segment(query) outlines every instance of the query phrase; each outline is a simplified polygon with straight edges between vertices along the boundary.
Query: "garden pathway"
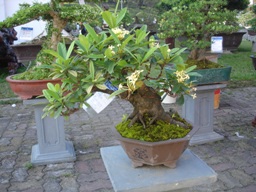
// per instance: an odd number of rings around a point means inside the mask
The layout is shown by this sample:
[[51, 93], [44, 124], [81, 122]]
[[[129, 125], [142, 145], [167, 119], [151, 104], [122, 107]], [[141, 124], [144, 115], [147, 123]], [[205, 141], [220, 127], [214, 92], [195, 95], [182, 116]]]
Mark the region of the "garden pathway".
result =
[[[85, 111], [81, 110], [71, 116], [69, 120], [65, 122], [66, 138], [73, 142], [78, 160], [73, 162], [35, 166], [31, 166], [30, 161], [31, 147], [37, 143], [36, 131], [33, 108], [19, 103], [14, 107], [10, 104], [1, 105], [0, 116], [0, 191], [3, 192], [105, 192], [113, 192], [112, 186], [100, 155], [100, 147], [118, 145], [111, 131], [111, 127], [121, 120], [123, 114], [131, 113], [132, 107], [126, 102], [116, 98], [105, 110], [96, 116], [90, 117]], [[256, 128], [251, 127], [251, 121], [256, 114], [256, 87], [246, 87], [248, 88], [226, 89], [223, 90], [221, 96], [220, 107], [214, 111], [214, 130], [225, 137], [223, 140], [211, 143], [204, 144], [188, 147], [197, 155], [218, 173], [218, 182], [197, 187], [184, 191], [200, 191], [205, 192], [209, 191], [246, 192], [254, 192], [256, 188]], [[165, 104], [166, 109], [171, 106]]]

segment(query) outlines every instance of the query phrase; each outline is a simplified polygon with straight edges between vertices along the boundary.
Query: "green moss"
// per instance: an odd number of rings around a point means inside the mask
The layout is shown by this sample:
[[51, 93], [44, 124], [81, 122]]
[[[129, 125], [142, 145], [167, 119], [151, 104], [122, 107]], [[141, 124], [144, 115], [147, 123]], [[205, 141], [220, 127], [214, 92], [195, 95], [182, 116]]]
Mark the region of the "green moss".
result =
[[[144, 128], [142, 124], [138, 123], [136, 123], [130, 127], [129, 126], [130, 120], [126, 120], [128, 121], [123, 121], [116, 126], [117, 131], [124, 137], [129, 138], [131, 138], [144, 141], [153, 142], [162, 141], [172, 139], [182, 138], [184, 137], [190, 132], [192, 127], [187, 123], [189, 128], [185, 128], [175, 124], [172, 124], [161, 121], [160, 120], [151, 125], [147, 125], [147, 128]], [[148, 124], [149, 120], [148, 118], [145, 123]], [[179, 118], [177, 116], [176, 120]], [[182, 121], [184, 121], [183, 118]]]
[[187, 66], [191, 66], [195, 65], [198, 67], [195, 69], [207, 69], [218, 68], [222, 68], [223, 66], [217, 63], [215, 63], [206, 59], [198, 60], [188, 59], [185, 63], [189, 65]]
[[16, 80], [35, 80], [50, 79], [49, 77], [50, 71], [49, 69], [45, 68], [40, 68], [34, 67], [29, 70], [25, 71], [25, 72], [14, 75], [12, 78]]

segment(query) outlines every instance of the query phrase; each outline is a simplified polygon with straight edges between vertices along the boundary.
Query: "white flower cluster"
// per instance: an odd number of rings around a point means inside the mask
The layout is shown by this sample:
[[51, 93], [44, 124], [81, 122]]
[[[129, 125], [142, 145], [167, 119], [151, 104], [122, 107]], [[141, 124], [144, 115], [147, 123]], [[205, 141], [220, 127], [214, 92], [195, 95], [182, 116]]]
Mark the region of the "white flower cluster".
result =
[[143, 72], [143, 70], [136, 70], [136, 71], [131, 74], [131, 75], [126, 77], [128, 80], [128, 84], [132, 84], [135, 88], [135, 84], [139, 77], [141, 72]]
[[114, 49], [113, 51], [114, 47], [114, 46], [110, 45], [108, 48], [110, 49], [112, 54], [116, 54], [115, 53]]
[[179, 71], [176, 71], [175, 74], [177, 78], [177, 81], [180, 83], [184, 82], [190, 78], [188, 74], [183, 70]]
[[131, 75], [126, 77], [127, 81], [127, 86], [123, 86], [122, 84], [119, 84], [119, 89], [125, 89], [129, 91], [129, 94], [134, 92], [138, 87], [136, 84], [136, 83], [138, 80], [141, 72], [143, 72], [143, 70], [136, 70], [136, 71], [131, 74]]
[[117, 28], [113, 28], [112, 31], [117, 35], [119, 40], [122, 40], [125, 36], [125, 35], [129, 34], [129, 31], [124, 29], [122, 29], [118, 27]]

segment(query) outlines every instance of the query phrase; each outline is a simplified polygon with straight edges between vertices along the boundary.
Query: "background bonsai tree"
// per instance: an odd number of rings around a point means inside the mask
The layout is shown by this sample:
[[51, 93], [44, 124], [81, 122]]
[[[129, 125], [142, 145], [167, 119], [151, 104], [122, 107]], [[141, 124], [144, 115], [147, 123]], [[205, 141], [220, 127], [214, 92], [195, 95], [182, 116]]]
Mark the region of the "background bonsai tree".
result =
[[[95, 6], [88, 4], [81, 5], [75, 2], [77, 0], [52, 0], [48, 3], [43, 3], [35, 2], [31, 5], [26, 3], [20, 5], [20, 9], [11, 17], [6, 18], [4, 21], [0, 22], [0, 28], [5, 28], [14, 27], [31, 21], [36, 19], [40, 19], [44, 20], [48, 22], [47, 31], [47, 39], [44, 43], [43, 48], [50, 48], [55, 50], [57, 49], [57, 45], [62, 39], [61, 33], [63, 29], [64, 29], [68, 22], [72, 23], [73, 22], [83, 22], [85, 21], [89, 23], [94, 23], [99, 19], [100, 10]], [[100, 0], [93, 1], [89, 0], [85, 2], [100, 2]], [[45, 58], [42, 59], [42, 61], [45, 62]]]
[[190, 50], [189, 59], [196, 60], [200, 60], [204, 59], [206, 48], [210, 46], [210, 40], [212, 35], [225, 32], [229, 33], [237, 31], [238, 27], [235, 23], [236, 23], [237, 19], [236, 14], [237, 16], [237, 11], [231, 11], [225, 8], [227, 5], [227, 1], [219, 0], [212, 1], [206, 0], [199, 1], [193, 0], [173, 0], [171, 1], [163, 1], [168, 5], [170, 10], [166, 11], [161, 15], [161, 19], [159, 23], [160, 27], [159, 29], [161, 38], [171, 37], [175, 38], [183, 36], [187, 38], [182, 44]]
[[[79, 39], [72, 43], [68, 51], [63, 44], [59, 44], [58, 51], [48, 50], [46, 52], [56, 57], [56, 61], [52, 65], [53, 69], [52, 78], [62, 78], [63, 85], [56, 85], [48, 84], [48, 89], [42, 92], [49, 102], [44, 110], [46, 115], [51, 115], [56, 117], [60, 115], [68, 116], [75, 111], [78, 102], [81, 108], [83, 104], [87, 104], [86, 101], [96, 91], [111, 93], [113, 96], [118, 95], [122, 98], [130, 102], [135, 109], [129, 117], [130, 121], [129, 124], [132, 125], [136, 122], [140, 122], [145, 128], [159, 120], [169, 123], [177, 123], [172, 115], [164, 111], [161, 102], [160, 90], [174, 93], [180, 97], [176, 101], [180, 103], [184, 102], [183, 94], [193, 94], [191, 88], [192, 84], [189, 80], [189, 75], [193, 75], [192, 71], [195, 67], [187, 68], [179, 54], [185, 50], [177, 48], [170, 50], [167, 45], [161, 45], [152, 39], [148, 41], [147, 34], [148, 36], [146, 25], [138, 29], [129, 31], [119, 27], [127, 9], [122, 9], [118, 14], [105, 11], [102, 14], [104, 20], [109, 24], [109, 31], [97, 34], [90, 25], [86, 25], [88, 32], [87, 36], [79, 36]], [[77, 46], [77, 55], [72, 57], [71, 53], [75, 42]], [[145, 116], [149, 117], [151, 121], [147, 121]], [[171, 91], [168, 90], [172, 87]]]

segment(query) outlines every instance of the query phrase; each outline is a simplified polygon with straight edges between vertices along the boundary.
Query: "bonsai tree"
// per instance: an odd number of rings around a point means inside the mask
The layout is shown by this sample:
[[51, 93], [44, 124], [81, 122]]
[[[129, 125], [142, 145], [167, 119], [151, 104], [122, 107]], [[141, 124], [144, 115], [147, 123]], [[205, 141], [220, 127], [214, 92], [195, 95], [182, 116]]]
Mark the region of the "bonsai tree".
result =
[[[20, 9], [12, 16], [5, 19], [4, 21], [0, 22], [0, 29], [5, 28], [14, 27], [31, 21], [37, 19], [41, 19], [48, 22], [47, 29], [47, 36], [46, 40], [43, 45], [43, 49], [47, 49], [50, 48], [57, 51], [57, 45], [62, 39], [61, 33], [62, 31], [68, 23], [77, 22], [83, 22], [85, 21], [89, 23], [94, 23], [98, 21], [100, 10], [95, 6], [88, 4], [81, 5], [75, 2], [77, 0], [52, 0], [48, 3], [43, 3], [35, 2], [31, 5], [26, 3], [20, 4]], [[47, 58], [40, 54], [38, 56], [38, 61], [46, 63], [47, 61], [50, 62], [52, 61], [51, 58]], [[93, 1], [94, 2], [98, 2], [101, 0]], [[91, 0], [87, 0], [88, 3]]]
[[[68, 49], [60, 42], [57, 51], [51, 50], [44, 51], [56, 57], [55, 61], [52, 65], [53, 70], [52, 77], [62, 79], [62, 85], [48, 84], [48, 89], [42, 91], [49, 103], [44, 110], [44, 116], [49, 115], [56, 117], [61, 115], [66, 116], [71, 114], [84, 104], [89, 104], [85, 101], [97, 91], [111, 94], [112, 97], [118, 95], [122, 98], [130, 102], [135, 109], [129, 116], [126, 122], [129, 126], [141, 124], [142, 129], [147, 128], [159, 121], [169, 124], [180, 125], [186, 126], [175, 120], [175, 115], [165, 111], [161, 104], [161, 92], [174, 93], [179, 96], [177, 100], [178, 103], [183, 103], [184, 99], [182, 95], [187, 94], [195, 97], [189, 78], [195, 66], [187, 68], [180, 55], [184, 50], [177, 48], [170, 50], [166, 44], [161, 45], [153, 39], [148, 40], [147, 35], [148, 35], [146, 25], [138, 29], [129, 31], [119, 27], [127, 9], [122, 9], [119, 13], [106, 11], [102, 13], [103, 18], [109, 26], [109, 30], [97, 34], [90, 25], [86, 24], [86, 28], [88, 32], [87, 36], [79, 36], [78, 40], [74, 41]], [[71, 53], [75, 43], [77, 46], [77, 54], [73, 57]], [[169, 139], [167, 135], [165, 139]]]
[[206, 48], [209, 47], [210, 43], [211, 36], [215, 34], [222, 33], [229, 33], [237, 31], [238, 27], [239, 26], [235, 25], [237, 18], [236, 19], [237, 12], [228, 10], [224, 7], [227, 6], [227, 1], [219, 0], [214, 1], [204, 0], [200, 1], [192, 0], [174, 0], [170, 1], [163, 1], [168, 5], [170, 10], [166, 11], [161, 15], [161, 19], [159, 23], [160, 27], [160, 36], [165, 38], [168, 37], [173, 37], [175, 38], [185, 36], [187, 39], [181, 44], [190, 50], [189, 59], [196, 60], [200, 60], [204, 59], [205, 53]]

